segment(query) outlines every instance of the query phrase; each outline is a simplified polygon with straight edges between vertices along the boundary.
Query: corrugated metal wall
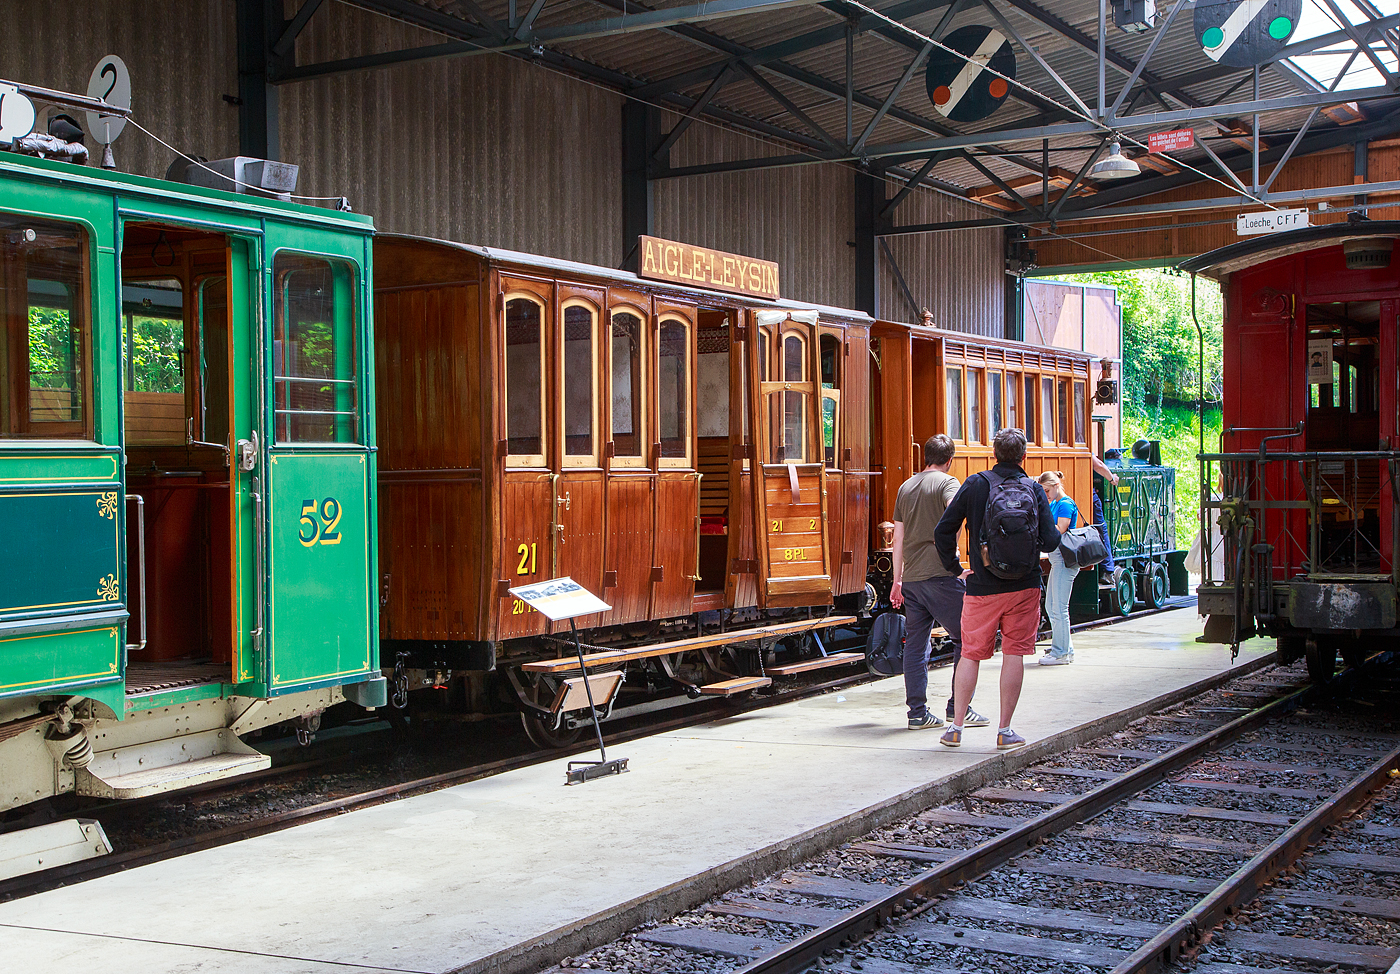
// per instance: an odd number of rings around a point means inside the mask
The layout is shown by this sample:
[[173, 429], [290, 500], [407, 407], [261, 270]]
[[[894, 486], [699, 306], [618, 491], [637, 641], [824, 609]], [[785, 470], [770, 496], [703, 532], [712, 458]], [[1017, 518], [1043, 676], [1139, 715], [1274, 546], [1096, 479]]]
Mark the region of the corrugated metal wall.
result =
[[[213, 158], [234, 154], [238, 138], [238, 109], [222, 100], [222, 94], [237, 95], [234, 4], [225, 0], [149, 0], [136, 6], [127, 0], [87, 0], [61, 3], [50, 0], [5, 0], [0, 38], [0, 77], [70, 92], [85, 93], [93, 67], [106, 54], [116, 54], [126, 62], [132, 77], [133, 107], [141, 124], [168, 142], [189, 152]], [[176, 156], [129, 125], [113, 146], [120, 170], [161, 177]]]
[[[365, 71], [279, 87], [281, 157], [301, 166], [299, 194], [348, 197], [356, 211], [371, 213], [380, 229], [433, 236], [612, 266], [621, 264], [621, 95], [513, 58], [483, 55]], [[80, 93], [101, 55], [117, 52], [131, 67], [137, 120], [174, 146], [212, 158], [234, 155], [238, 147], [238, 109], [220, 96], [237, 94], [235, 6], [231, 0], [91, 0], [82, 4], [8, 0], [7, 21], [27, 29], [0, 33], [0, 75]], [[848, 307], [854, 303], [854, 170], [828, 164], [658, 181], [653, 184], [656, 235], [779, 262], [784, 296]], [[1000, 336], [1004, 302], [1000, 230], [986, 230], [892, 238], [889, 244], [920, 306], [930, 308], [941, 327]], [[302, 64], [439, 42], [439, 36], [339, 2], [317, 13], [297, 42], [297, 59]], [[790, 148], [699, 122], [671, 149], [671, 165], [680, 166], [790, 152]], [[115, 146], [120, 169], [162, 176], [175, 156], [131, 127]], [[981, 212], [922, 190], [897, 211], [900, 223], [963, 219]], [[882, 314], [898, 320], [918, 320], [881, 254]]]
[[[849, 168], [830, 164], [678, 178], [653, 182], [655, 226], [657, 236], [775, 261], [779, 264], [782, 295], [849, 308], [854, 304], [855, 266], [853, 249], [847, 242], [854, 240], [854, 176]], [[728, 129], [697, 122], [671, 150], [671, 165], [679, 167], [786, 153], [771, 144]]]
[[[280, 87], [282, 155], [304, 166], [301, 192], [313, 195], [348, 194], [356, 210], [373, 213], [378, 227], [612, 266], [621, 262], [620, 95], [508, 57], [486, 55], [357, 72]], [[298, 61], [306, 63], [438, 42], [442, 37], [344, 4], [335, 4], [313, 19], [298, 43]]]
[[[913, 309], [882, 253], [880, 289], [883, 315], [894, 320], [918, 322], [921, 309], [928, 308], [937, 327], [995, 337], [1004, 337], [1005, 287], [1003, 232], [999, 229], [979, 229], [886, 237], [890, 250], [919, 308]], [[923, 224], [985, 217], [985, 210], [930, 191], [916, 190], [894, 211], [896, 225]], [[887, 193], [892, 197], [897, 190], [891, 185]]]

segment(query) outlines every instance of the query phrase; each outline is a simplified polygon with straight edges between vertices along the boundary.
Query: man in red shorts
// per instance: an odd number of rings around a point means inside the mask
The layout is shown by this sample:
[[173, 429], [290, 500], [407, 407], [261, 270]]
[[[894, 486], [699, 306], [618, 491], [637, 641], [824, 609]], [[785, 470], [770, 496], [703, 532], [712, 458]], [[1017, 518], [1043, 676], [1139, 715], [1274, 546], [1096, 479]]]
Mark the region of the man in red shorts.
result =
[[[995, 436], [993, 443], [996, 465], [990, 470], [968, 477], [947, 508], [934, 531], [938, 554], [947, 569], [964, 577], [968, 584], [962, 612], [962, 660], [954, 675], [954, 720], [939, 742], [952, 748], [961, 746], [965, 714], [977, 684], [980, 661], [992, 658], [998, 627], [1002, 636], [998, 751], [1022, 747], [1027, 742], [1010, 727], [1021, 690], [1025, 657], [1033, 655], [1040, 614], [1041, 576], [1038, 553], [1056, 550], [1061, 540], [1043, 488], [1029, 478], [1021, 466], [1026, 450], [1026, 437], [1021, 429], [1002, 429]], [[969, 531], [971, 569], [964, 571], [958, 558], [958, 536], [965, 522]]]

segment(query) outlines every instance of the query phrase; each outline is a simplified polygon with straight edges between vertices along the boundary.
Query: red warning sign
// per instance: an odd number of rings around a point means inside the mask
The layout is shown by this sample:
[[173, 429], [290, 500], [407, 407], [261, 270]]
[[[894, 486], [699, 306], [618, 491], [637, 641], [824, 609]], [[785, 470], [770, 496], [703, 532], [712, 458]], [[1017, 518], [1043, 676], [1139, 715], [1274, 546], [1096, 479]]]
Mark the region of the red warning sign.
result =
[[1153, 153], [1161, 153], [1177, 151], [1194, 147], [1194, 131], [1189, 128], [1164, 132], [1154, 133], [1149, 136], [1148, 143], [1149, 151]]

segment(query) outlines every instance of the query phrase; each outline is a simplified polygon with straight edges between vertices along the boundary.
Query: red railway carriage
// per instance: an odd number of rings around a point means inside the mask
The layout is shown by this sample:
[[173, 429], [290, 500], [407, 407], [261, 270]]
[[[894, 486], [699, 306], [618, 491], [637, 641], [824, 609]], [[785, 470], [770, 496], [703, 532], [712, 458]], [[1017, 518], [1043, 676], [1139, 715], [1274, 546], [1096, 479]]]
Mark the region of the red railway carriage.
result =
[[1218, 279], [1224, 288], [1224, 434], [1219, 453], [1203, 454], [1203, 518], [1220, 526], [1215, 565], [1208, 565], [1200, 591], [1202, 611], [1208, 612], [1207, 638], [1234, 643], [1255, 632], [1275, 635], [1285, 656], [1306, 654], [1314, 679], [1330, 678], [1338, 651], [1353, 662], [1397, 635], [1397, 558], [1396, 475], [1400, 460], [1400, 410], [1397, 406], [1396, 316], [1400, 316], [1400, 261], [1393, 259], [1400, 223], [1360, 221], [1287, 232], [1235, 244], [1182, 263], [1182, 268]]

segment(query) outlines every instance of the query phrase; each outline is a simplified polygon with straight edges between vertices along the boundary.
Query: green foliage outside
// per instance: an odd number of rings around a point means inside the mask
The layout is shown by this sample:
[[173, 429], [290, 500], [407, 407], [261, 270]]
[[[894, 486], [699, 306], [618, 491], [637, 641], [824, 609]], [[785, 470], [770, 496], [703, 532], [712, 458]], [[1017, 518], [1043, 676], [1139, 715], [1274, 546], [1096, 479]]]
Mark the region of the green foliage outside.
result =
[[133, 381], [130, 387], [131, 391], [166, 393], [181, 393], [184, 388], [181, 360], [184, 344], [183, 321], [178, 319], [132, 315], [128, 317], [129, 359]]
[[[1199, 493], [1199, 433], [1195, 406], [1201, 386], [1201, 345], [1192, 310], [1191, 280], [1155, 270], [1141, 269], [1099, 272], [1064, 277], [1069, 282], [1107, 284], [1116, 288], [1122, 311], [1124, 369], [1121, 384], [1123, 445], [1129, 446], [1139, 438], [1160, 440], [1163, 463], [1177, 469], [1177, 541], [1182, 548], [1189, 547], [1198, 529]], [[1203, 279], [1197, 281], [1196, 316], [1204, 335], [1205, 450], [1219, 450], [1221, 425], [1223, 299], [1215, 282]]]
[[30, 384], [31, 388], [70, 389], [74, 379], [74, 337], [71, 332], [69, 313], [66, 309], [32, 306], [29, 310], [29, 354]]

